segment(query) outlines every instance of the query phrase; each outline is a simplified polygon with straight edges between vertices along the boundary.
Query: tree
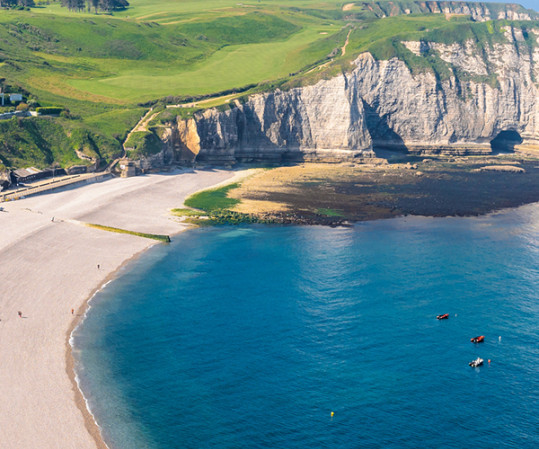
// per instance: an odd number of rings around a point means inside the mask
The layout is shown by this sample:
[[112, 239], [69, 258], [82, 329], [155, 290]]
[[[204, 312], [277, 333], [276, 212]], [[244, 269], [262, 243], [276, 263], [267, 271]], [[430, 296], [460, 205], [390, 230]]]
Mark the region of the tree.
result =
[[[93, 9], [96, 14], [100, 11], [108, 11], [121, 10], [126, 9], [129, 5], [128, 0], [61, 0], [62, 7], [67, 7], [71, 11], [82, 11], [86, 5], [87, 9], [90, 13]], [[33, 0], [0, 0], [0, 2], [17, 1], [27, 2], [29, 1], [33, 2]]]
[[63, 7], [67, 7], [70, 11], [75, 11], [79, 12], [84, 9], [85, 4], [83, 0], [61, 0], [61, 3]]
[[130, 4], [125, 0], [99, 0], [99, 9], [106, 11], [121, 10], [126, 8]]
[[98, 11], [99, 0], [87, 0], [88, 10], [89, 11], [91, 11], [92, 7], [94, 8], [96, 15]]
[[8, 7], [12, 8], [15, 7], [31, 7], [35, 6], [34, 0], [0, 0], [0, 7]]

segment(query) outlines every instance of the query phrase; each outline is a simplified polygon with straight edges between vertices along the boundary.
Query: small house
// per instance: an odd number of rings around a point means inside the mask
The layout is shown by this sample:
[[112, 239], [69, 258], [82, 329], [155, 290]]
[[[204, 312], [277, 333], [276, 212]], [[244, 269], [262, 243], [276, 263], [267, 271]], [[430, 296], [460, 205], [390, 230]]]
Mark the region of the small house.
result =
[[75, 165], [70, 167], [65, 170], [61, 170], [64, 171], [69, 175], [82, 174], [87, 173], [88, 171], [88, 167], [84, 165]]
[[22, 102], [23, 98], [22, 94], [14, 93], [8, 95], [11, 103], [15, 103]]
[[136, 176], [136, 166], [134, 161], [126, 160], [128, 159], [124, 159], [120, 161], [121, 178], [125, 178], [135, 176]]
[[30, 182], [45, 178], [52, 175], [52, 171], [50, 169], [40, 170], [34, 167], [30, 167], [28, 168], [18, 169], [12, 172], [12, 183], [15, 184]]
[[10, 103], [19, 103], [23, 101], [23, 95], [18, 93], [14, 93], [10, 94], [0, 92], [0, 97], [1, 105], [5, 107], [5, 97], [9, 95], [9, 99]]

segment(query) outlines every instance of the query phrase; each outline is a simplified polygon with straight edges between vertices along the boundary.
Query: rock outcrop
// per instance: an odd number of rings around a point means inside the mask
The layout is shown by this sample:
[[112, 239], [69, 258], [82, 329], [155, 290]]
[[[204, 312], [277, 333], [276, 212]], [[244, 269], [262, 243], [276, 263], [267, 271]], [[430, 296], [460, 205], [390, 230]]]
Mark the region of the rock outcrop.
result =
[[[456, 153], [491, 152], [491, 142], [503, 131], [513, 131], [522, 138], [522, 145], [539, 145], [539, 49], [524, 51], [515, 37], [523, 32], [509, 27], [506, 33], [509, 42], [480, 50], [470, 41], [461, 46], [456, 44], [424, 43], [407, 47], [420, 53], [433, 50], [453, 69], [453, 75], [442, 81], [429, 71], [413, 76], [404, 62], [397, 59], [386, 61], [377, 61], [369, 54], [361, 55], [356, 61], [357, 67], [351, 75], [350, 84], [356, 86], [368, 112], [367, 117], [368, 127], [376, 147], [400, 147], [415, 151], [446, 151]], [[456, 69], [460, 72], [460, 78], [455, 75]]]
[[231, 109], [221, 112], [215, 109], [205, 111], [195, 117], [197, 130], [200, 137], [198, 160], [247, 161], [258, 160], [279, 162], [290, 160], [339, 160], [361, 156], [372, 156], [372, 142], [366, 126], [364, 106], [348, 85], [345, 77], [322, 81], [313, 86], [293, 89], [285, 92], [278, 90], [274, 92], [253, 96], [244, 104], [236, 102]]
[[379, 18], [408, 14], [428, 14], [467, 15], [476, 21], [483, 21], [499, 19], [514, 20], [537, 20], [539, 16], [537, 12], [524, 8], [519, 4], [505, 3], [452, 1], [382, 2], [378, 1], [376, 2], [358, 2], [354, 4], [354, 7], [349, 9], [350, 13], [350, 18], [354, 18], [354, 13], [359, 15], [367, 13]]
[[521, 173], [525, 173], [526, 171], [524, 168], [515, 166], [507, 165], [493, 165], [491, 166], [487, 166], [481, 167], [478, 169], [472, 170], [474, 171], [485, 172], [493, 171], [498, 172]]
[[10, 172], [9, 170], [5, 170], [1, 168], [0, 169], [0, 192], [5, 189], [9, 187], [11, 183], [11, 179]]
[[[428, 70], [414, 73], [403, 60], [377, 60], [369, 53], [361, 54], [353, 63], [353, 70], [329, 80], [322, 80], [311, 86], [249, 96], [248, 100], [197, 113], [189, 120], [180, 119], [169, 127], [164, 138], [166, 151], [177, 161], [195, 160], [222, 163], [242, 161], [261, 161], [318, 160], [333, 161], [372, 156], [377, 149], [385, 148], [421, 153], [484, 154], [492, 152], [491, 142], [501, 133], [512, 132], [522, 146], [539, 146], [539, 49], [522, 42], [523, 30], [507, 26], [506, 41], [479, 49], [472, 41], [451, 45], [432, 42], [405, 42], [406, 47], [418, 56], [434, 53], [447, 64], [450, 73], [443, 78]], [[526, 31], [535, 33], [534, 38], [539, 40], [539, 31]]]

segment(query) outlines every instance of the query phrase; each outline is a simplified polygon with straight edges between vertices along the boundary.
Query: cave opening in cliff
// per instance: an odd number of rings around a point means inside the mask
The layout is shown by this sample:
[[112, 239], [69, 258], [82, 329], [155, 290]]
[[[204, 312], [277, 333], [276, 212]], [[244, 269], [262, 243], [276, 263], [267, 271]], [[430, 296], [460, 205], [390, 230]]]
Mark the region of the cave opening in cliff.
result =
[[523, 140], [518, 132], [511, 130], [506, 130], [500, 132], [491, 142], [492, 153], [501, 153], [514, 152], [515, 146], [521, 144]]
[[365, 112], [365, 124], [373, 142], [373, 149], [377, 157], [389, 157], [386, 153], [387, 151], [394, 152], [400, 152], [407, 153], [408, 149], [405, 144], [403, 139], [394, 131], [390, 122], [390, 118], [389, 114], [380, 114], [378, 110], [378, 105], [371, 105], [363, 100], [363, 108]]

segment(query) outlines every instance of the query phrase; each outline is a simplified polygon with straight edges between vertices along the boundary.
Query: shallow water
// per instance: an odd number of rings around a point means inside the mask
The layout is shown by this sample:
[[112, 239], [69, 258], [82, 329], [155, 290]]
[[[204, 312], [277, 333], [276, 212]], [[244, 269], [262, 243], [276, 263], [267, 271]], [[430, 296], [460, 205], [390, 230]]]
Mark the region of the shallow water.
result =
[[[170, 246], [158, 246], [134, 262], [93, 300], [90, 313], [74, 337], [81, 385], [112, 448], [320, 448], [460, 448], [472, 445], [493, 448], [539, 448], [539, 205], [479, 218], [404, 218], [359, 224], [350, 230], [319, 227], [266, 227], [197, 229], [178, 236]], [[484, 366], [473, 370], [467, 363], [479, 355], [486, 360]], [[469, 338], [485, 334], [484, 344], [473, 345]], [[437, 321], [435, 315], [450, 312], [450, 320]]]

